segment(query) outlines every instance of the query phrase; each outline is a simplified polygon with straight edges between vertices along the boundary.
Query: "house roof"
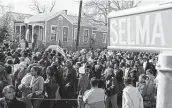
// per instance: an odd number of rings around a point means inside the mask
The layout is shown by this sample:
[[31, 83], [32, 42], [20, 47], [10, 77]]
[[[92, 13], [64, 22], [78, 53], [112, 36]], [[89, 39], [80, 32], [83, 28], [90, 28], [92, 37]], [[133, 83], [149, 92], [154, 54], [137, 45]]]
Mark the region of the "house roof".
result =
[[[78, 16], [68, 15], [64, 14], [64, 12], [60, 11], [62, 12], [54, 12], [44, 13], [32, 16], [29, 18], [27, 20], [28, 23], [41, 22], [47, 21], [59, 15], [62, 15], [64, 17], [74, 25], [78, 23]], [[83, 17], [81, 19], [81, 25], [88, 26], [92, 26], [91, 22], [87, 19], [89, 18]]]
[[[81, 18], [81, 26], [88, 26], [93, 27], [94, 30], [99, 31], [107, 31], [107, 26], [101, 26], [97, 24], [95, 24], [97, 23], [91, 20], [86, 16], [82, 17]], [[78, 16], [68, 15], [66, 16], [71, 20], [74, 25], [78, 24]]]
[[28, 20], [28, 23], [41, 22], [47, 21], [48, 19], [53, 17], [53, 16], [61, 14], [58, 12], [51, 12], [49, 13], [44, 13], [32, 16], [26, 20]]
[[[88, 19], [90, 18], [85, 17], [81, 17], [81, 25], [86, 26], [93, 26], [92, 22]], [[78, 25], [78, 16], [68, 15], [67, 16], [72, 22], [72, 23], [76, 25], [77, 23]]]
[[97, 29], [97, 31], [107, 32], [107, 26], [100, 26], [96, 27]]
[[11, 19], [15, 22], [24, 22], [25, 18], [28, 18], [32, 16], [31, 14], [26, 14], [13, 12], [8, 12], [7, 15], [10, 16]]
[[[78, 16], [70, 15], [65, 14], [62, 10], [61, 12], [56, 12], [44, 13], [32, 16], [31, 17], [27, 19], [27, 23], [30, 23], [43, 22], [50, 20], [55, 17], [59, 15], [61, 15], [68, 20], [71, 24], [76, 25], [78, 24]], [[85, 17], [81, 17], [81, 26], [86, 26], [93, 27], [93, 21], [89, 20], [89, 18], [84, 16]], [[99, 30], [101, 29], [101, 31], [104, 30], [102, 31], [106, 31], [106, 30], [102, 28], [107, 28], [105, 27], [101, 27]]]

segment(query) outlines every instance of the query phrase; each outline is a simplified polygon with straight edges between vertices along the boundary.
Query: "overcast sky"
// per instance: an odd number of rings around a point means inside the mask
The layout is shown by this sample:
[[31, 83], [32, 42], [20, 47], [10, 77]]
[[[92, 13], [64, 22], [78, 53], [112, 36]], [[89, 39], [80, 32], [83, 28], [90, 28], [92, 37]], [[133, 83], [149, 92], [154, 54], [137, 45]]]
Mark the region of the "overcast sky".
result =
[[[30, 7], [32, 3], [32, 0], [0, 0], [1, 1], [0, 3], [4, 4], [5, 5], [11, 5], [13, 8], [13, 10], [11, 11], [15, 12], [24, 13], [31, 14], [35, 14], [35, 11], [31, 10]], [[79, 4], [79, 2], [76, 2], [80, 0], [55, 0], [57, 1], [56, 3], [56, 7], [55, 5], [54, 11], [68, 10], [68, 13], [73, 14], [78, 14]], [[162, 0], [140, 0], [142, 1], [142, 5], [146, 5], [159, 2]], [[40, 2], [44, 4], [46, 3], [46, 4], [50, 3], [51, 0], [39, 0]], [[89, 0], [83, 0], [84, 2]]]

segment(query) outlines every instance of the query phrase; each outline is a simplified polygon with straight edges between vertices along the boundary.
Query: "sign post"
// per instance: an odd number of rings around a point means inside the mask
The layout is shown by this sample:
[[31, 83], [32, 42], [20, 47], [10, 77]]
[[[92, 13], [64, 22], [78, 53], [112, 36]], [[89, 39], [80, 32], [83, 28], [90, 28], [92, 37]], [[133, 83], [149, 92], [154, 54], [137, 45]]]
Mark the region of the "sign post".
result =
[[141, 7], [124, 10], [116, 12], [111, 12], [108, 16], [108, 44], [108, 48], [112, 50], [120, 50], [139, 51], [160, 52], [159, 56], [158, 65], [155, 67], [158, 71], [158, 80], [157, 101], [156, 108], [172, 108], [172, 96], [171, 92], [172, 88], [172, 31], [171, 27], [172, 23], [171, 18], [172, 20], [172, 3], [166, 3], [164, 4], [158, 4], [146, 7]]

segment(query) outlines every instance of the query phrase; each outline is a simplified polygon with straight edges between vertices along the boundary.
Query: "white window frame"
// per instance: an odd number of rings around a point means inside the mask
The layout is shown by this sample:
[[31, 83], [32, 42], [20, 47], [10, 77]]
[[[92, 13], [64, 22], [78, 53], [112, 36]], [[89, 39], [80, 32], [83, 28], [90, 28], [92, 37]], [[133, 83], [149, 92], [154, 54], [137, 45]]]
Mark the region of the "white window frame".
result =
[[[68, 42], [69, 33], [69, 26], [64, 26], [62, 28], [62, 41], [64, 42]], [[68, 29], [68, 34], [67, 41], [64, 41], [63, 30], [65, 27], [67, 27]]]
[[93, 38], [96, 39], [96, 33], [92, 33]]
[[103, 38], [102, 42], [105, 43], [106, 43], [107, 33], [103, 33]]
[[43, 26], [39, 26], [39, 32], [41, 40], [42, 42], [44, 39], [44, 32], [43, 34], [44, 31]]
[[57, 28], [57, 25], [51, 25], [51, 31], [50, 40], [52, 41], [56, 41], [57, 39], [57, 29], [56, 32], [56, 39], [54, 40], [51, 39], [52, 35], [52, 28], [55, 27]]
[[[89, 39], [89, 29], [84, 29], [83, 36], [83, 41], [84, 43], [88, 43]], [[88, 31], [88, 37], [87, 42], [84, 41], [85, 37], [84, 39], [85, 33], [85, 31]]]
[[[73, 41], [76, 41], [77, 38], [77, 27], [74, 27], [74, 30], [73, 30]], [[75, 32], [76, 29], [76, 32]], [[76, 34], [75, 34], [76, 33]]]
[[[81, 38], [79, 34], [78, 41], [79, 44], [81, 42]], [[77, 27], [73, 28], [76, 29], [76, 40], [77, 38], [77, 34], [78, 30], [77, 32], [78, 28]], [[81, 29], [80, 28], [80, 30], [81, 30]], [[73, 30], [73, 32], [74, 32], [74, 31]], [[73, 39], [74, 39], [74, 38], [73, 37]], [[76, 42], [76, 41], [75, 40], [75, 42]]]

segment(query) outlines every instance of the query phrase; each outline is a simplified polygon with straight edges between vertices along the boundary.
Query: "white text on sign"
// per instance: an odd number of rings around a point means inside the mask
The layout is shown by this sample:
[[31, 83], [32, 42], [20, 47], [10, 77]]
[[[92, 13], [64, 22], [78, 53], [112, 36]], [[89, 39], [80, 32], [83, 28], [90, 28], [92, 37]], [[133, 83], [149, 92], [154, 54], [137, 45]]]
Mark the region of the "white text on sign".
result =
[[[160, 40], [160, 43], [157, 43], [161, 46], [165, 46], [166, 44], [165, 38], [164, 35], [164, 31], [162, 22], [162, 18], [161, 13], [156, 13], [155, 18], [153, 24], [153, 26], [150, 26], [150, 15], [145, 15], [142, 21], [140, 16], [135, 16], [135, 20], [134, 18], [135, 23], [134, 27], [133, 27], [133, 24], [131, 24], [131, 18], [127, 18], [123, 17], [124, 18], [120, 18], [117, 20], [111, 20], [110, 25], [110, 40], [113, 45], [138, 45], [142, 44], [147, 45], [155, 45], [157, 39]], [[134, 28], [134, 35], [132, 34], [131, 36], [131, 28], [133, 31], [133, 28]], [[152, 30], [150, 30], [150, 27], [152, 27]], [[133, 37], [135, 38], [130, 38]]]

